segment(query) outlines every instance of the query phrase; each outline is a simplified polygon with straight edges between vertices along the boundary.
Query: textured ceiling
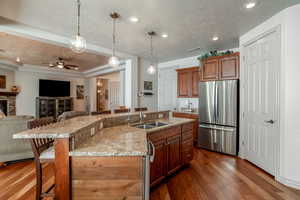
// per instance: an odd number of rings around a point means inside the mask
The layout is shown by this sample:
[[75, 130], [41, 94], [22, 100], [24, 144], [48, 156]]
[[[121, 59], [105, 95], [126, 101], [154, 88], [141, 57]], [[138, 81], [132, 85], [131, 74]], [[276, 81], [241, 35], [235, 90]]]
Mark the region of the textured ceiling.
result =
[[85, 71], [95, 67], [100, 66], [107, 64], [107, 57], [99, 55], [92, 53], [85, 52], [81, 54], [77, 54], [73, 52], [68, 48], [38, 41], [29, 39], [22, 37], [0, 32], [0, 59], [9, 61], [15, 63], [16, 58], [18, 57], [21, 59], [21, 63], [32, 65], [43, 66], [47, 68], [49, 63], [55, 63], [59, 57], [63, 58], [66, 64], [76, 65], [79, 66], [79, 71]]
[[[166, 32], [169, 34], [169, 38], [165, 39], [158, 37], [154, 39], [155, 55], [159, 61], [164, 61], [187, 56], [198, 55], [201, 51], [238, 47], [238, 37], [281, 10], [289, 6], [300, 2], [299, 0], [259, 0], [258, 6], [251, 10], [244, 10], [243, 3], [247, 0], [82, 0], [82, 35], [86, 38], [88, 42], [108, 48], [111, 48], [111, 22], [108, 16], [111, 11], [116, 11], [120, 13], [122, 18], [117, 26], [117, 49], [124, 52], [143, 57], [149, 57], [149, 41], [145, 33], [150, 30], [154, 30], [159, 33]], [[0, 12], [3, 17], [47, 31], [65, 36], [70, 36], [74, 34], [74, 28], [76, 11], [75, 0], [0, 0]], [[127, 18], [132, 15], [139, 17], [140, 22], [136, 24], [132, 24]], [[216, 42], [210, 40], [215, 33], [219, 36], [220, 40]], [[188, 52], [189, 49], [198, 48], [199, 46], [201, 50], [193, 52]]]

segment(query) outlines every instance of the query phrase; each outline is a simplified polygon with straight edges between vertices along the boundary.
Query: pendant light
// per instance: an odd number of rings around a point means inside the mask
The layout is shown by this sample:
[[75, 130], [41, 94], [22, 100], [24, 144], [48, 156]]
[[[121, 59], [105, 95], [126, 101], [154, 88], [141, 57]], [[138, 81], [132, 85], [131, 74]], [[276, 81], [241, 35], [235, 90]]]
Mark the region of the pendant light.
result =
[[153, 36], [154, 36], [157, 34], [153, 31], [149, 32], [148, 31], [148, 35], [150, 36], [150, 52], [151, 56], [150, 65], [147, 69], [147, 73], [152, 75], [156, 73], [156, 69], [154, 65], [153, 49]]
[[121, 16], [118, 13], [114, 12], [110, 14], [111, 19], [112, 17], [113, 23], [113, 32], [112, 39], [113, 37], [112, 44], [112, 55], [109, 59], [109, 65], [113, 67], [118, 67], [120, 63], [119, 59], [115, 54], [116, 37], [116, 33], [115, 35], [116, 29], [116, 20]]
[[86, 41], [80, 34], [80, 3], [81, 5], [80, 0], [77, 0], [77, 35], [73, 38], [71, 39], [70, 43], [70, 47], [72, 50], [73, 51], [77, 53], [81, 53], [85, 51], [86, 47]]

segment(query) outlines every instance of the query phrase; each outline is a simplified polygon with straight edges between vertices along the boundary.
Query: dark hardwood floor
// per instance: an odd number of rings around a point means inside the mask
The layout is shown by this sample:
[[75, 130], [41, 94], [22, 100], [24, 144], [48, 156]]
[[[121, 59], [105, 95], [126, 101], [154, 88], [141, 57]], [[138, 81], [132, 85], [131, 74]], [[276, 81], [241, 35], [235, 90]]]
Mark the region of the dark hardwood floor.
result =
[[194, 159], [189, 166], [180, 171], [179, 173], [171, 177], [157, 187], [152, 189], [151, 196], [151, 200], [284, 200], [300, 200], [300, 191], [289, 188], [275, 181], [273, 177], [246, 161], [238, 158], [204, 150], [194, 149]]
[[[258, 200], [262, 199], [269, 200], [300, 200], [300, 191], [289, 188], [275, 181], [272, 177], [248, 162], [237, 158], [203, 150], [194, 149], [194, 159], [189, 166], [183, 169], [178, 173], [169, 178], [161, 184], [151, 190], [151, 200], [216, 200]], [[35, 176], [34, 162], [29, 161], [8, 166], [0, 169], [0, 200], [34, 200]], [[53, 166], [49, 164], [44, 166], [46, 172], [44, 185], [46, 187], [54, 181], [53, 172]]]

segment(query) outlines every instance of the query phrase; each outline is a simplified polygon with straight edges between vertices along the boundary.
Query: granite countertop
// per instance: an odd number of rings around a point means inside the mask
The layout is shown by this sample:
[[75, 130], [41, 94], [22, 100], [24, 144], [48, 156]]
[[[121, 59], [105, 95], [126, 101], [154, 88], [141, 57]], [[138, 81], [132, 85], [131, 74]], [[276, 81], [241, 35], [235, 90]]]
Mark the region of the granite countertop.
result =
[[143, 156], [147, 155], [148, 151], [147, 142], [147, 133], [143, 130], [128, 126], [129, 125], [124, 125], [108, 128], [104, 128], [98, 133], [94, 136], [90, 138], [87, 142], [80, 144], [74, 151], [70, 152], [70, 156]]
[[179, 110], [172, 110], [172, 112], [180, 113], [193, 114], [198, 115], [199, 114], [198, 110], [194, 109], [196, 110], [191, 111], [187, 111], [178, 109]]
[[38, 128], [25, 130], [25, 131], [13, 135], [14, 140], [15, 139], [24, 138], [24, 139], [33, 138], [66, 138], [70, 137], [81, 129], [90, 125], [102, 119], [104, 117], [95, 115], [96, 116], [82, 116], [63, 121], [51, 124]]
[[160, 119], [155, 121], [166, 123], [167, 125], [155, 128], [149, 129], [141, 129], [125, 125], [102, 129], [102, 130], [86, 142], [79, 145], [74, 151], [70, 152], [70, 156], [144, 156], [148, 154], [148, 149], [147, 134], [156, 131], [168, 128], [182, 124], [195, 121], [193, 119], [173, 118], [168, 119]]
[[[83, 116], [81, 116], [52, 124], [38, 128], [26, 130], [22, 132], [13, 135], [13, 138], [15, 139], [42, 138], [67, 138], [71, 137], [77, 132], [86, 127], [87, 127], [92, 124], [105, 119], [106, 118], [111, 118], [115, 117], [131, 115], [135, 115], [139, 113], [140, 112], [132, 112], [130, 113], [111, 114], [105, 115]], [[145, 111], [147, 112], [142, 112], [146, 114], [147, 114], [159, 112], [165, 112], [163, 111]]]

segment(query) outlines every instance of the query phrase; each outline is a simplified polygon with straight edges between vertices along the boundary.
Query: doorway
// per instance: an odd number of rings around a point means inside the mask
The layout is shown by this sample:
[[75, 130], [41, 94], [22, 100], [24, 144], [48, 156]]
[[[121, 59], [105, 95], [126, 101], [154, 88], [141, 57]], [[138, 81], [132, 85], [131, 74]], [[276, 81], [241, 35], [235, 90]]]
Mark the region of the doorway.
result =
[[120, 72], [114, 72], [112, 73], [111, 73], [99, 76], [96, 79], [96, 84], [97, 110], [98, 112], [106, 110], [110, 110], [118, 108], [121, 104], [122, 97], [121, 86], [120, 81], [121, 83]]
[[280, 108], [279, 99], [279, 89], [280, 55], [281, 51], [280, 46], [280, 28], [278, 27], [254, 39], [250, 42], [244, 45], [242, 50], [243, 54], [242, 58], [243, 65], [241, 81], [242, 81], [241, 94], [242, 111], [241, 115], [241, 146], [243, 153], [242, 157], [261, 168], [270, 174], [275, 175], [277, 171], [279, 159], [279, 112]]

